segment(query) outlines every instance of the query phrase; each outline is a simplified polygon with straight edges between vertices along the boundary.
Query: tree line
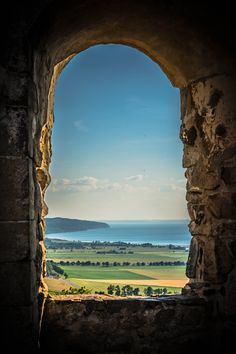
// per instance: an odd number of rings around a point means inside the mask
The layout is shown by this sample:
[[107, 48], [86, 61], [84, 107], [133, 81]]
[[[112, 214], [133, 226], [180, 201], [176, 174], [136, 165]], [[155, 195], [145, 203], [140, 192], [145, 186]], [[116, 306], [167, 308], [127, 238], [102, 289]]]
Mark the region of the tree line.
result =
[[[78, 261], [60, 261], [54, 264], [58, 264], [62, 266], [101, 266], [106, 267], [115, 266], [113, 267], [120, 266], [170, 266], [184, 266], [187, 264], [183, 261], [166, 261], [146, 262], [136, 262], [132, 263], [127, 261], [121, 262], [113, 261], [115, 262], [110, 262], [106, 261], [104, 262], [96, 261], [98, 262], [86, 261], [82, 261], [76, 260]], [[52, 261], [47, 261], [50, 262]]]
[[49, 278], [51, 276], [55, 276], [59, 275], [60, 276], [65, 276], [63, 277], [68, 278], [68, 274], [59, 266], [58, 265], [58, 264], [51, 260], [47, 261], [46, 262], [46, 274]]
[[128, 252], [120, 250], [119, 251], [115, 250], [110, 250], [106, 251], [96, 251], [96, 254], [103, 254], [101, 255], [110, 254], [134, 254], [134, 252], [132, 251], [128, 251]]
[[[140, 290], [138, 287], [134, 288], [133, 287], [129, 285], [125, 285], [122, 287], [118, 286], [120, 285], [115, 285], [111, 284], [107, 287], [107, 292], [109, 295], [122, 296], [124, 297], [129, 296], [139, 296], [140, 294]], [[144, 288], [144, 293], [146, 296], [159, 295], [166, 295], [168, 292], [167, 288], [158, 288], [154, 289], [150, 286], [146, 287], [148, 288]]]
[[[107, 294], [117, 296], [127, 297], [128, 296], [143, 296], [140, 294], [140, 290], [138, 287], [134, 288], [133, 287], [129, 285], [125, 285], [121, 287], [117, 285], [110, 284], [107, 288]], [[64, 289], [61, 291], [56, 291], [53, 293], [64, 295], [73, 295], [86, 294], [90, 294], [92, 293], [92, 289], [87, 288], [84, 286], [78, 287], [80, 288], [71, 287], [68, 289]], [[168, 288], [158, 288], [154, 289], [150, 286], [148, 286], [148, 287], [144, 289], [144, 295], [146, 296], [171, 294], [172, 293], [166, 289]], [[103, 291], [95, 291], [95, 294], [105, 294], [105, 292]]]
[[51, 239], [46, 237], [44, 242], [47, 249], [54, 249], [52, 250], [61, 249], [87, 249], [91, 248], [94, 249], [106, 247], [117, 247], [124, 250], [127, 248], [132, 247], [132, 248], [136, 247], [153, 248], [168, 248], [172, 250], [186, 250], [186, 246], [180, 245], [175, 245], [171, 244], [165, 245], [154, 245], [151, 243], [144, 243], [140, 244], [130, 243], [120, 241], [114, 242], [104, 241], [100, 241], [84, 242], [77, 240], [79, 241], [72, 241], [57, 239]]

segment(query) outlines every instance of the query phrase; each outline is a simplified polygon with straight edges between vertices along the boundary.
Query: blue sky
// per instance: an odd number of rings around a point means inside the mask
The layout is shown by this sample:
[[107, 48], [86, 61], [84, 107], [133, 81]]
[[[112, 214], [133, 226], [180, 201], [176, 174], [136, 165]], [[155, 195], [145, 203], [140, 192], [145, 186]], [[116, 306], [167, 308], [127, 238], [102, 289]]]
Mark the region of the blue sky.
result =
[[182, 164], [182, 144], [179, 138], [180, 116], [180, 101], [179, 90], [173, 87], [158, 65], [140, 51], [124, 45], [99, 45], [90, 48], [74, 57], [61, 73], [56, 86], [54, 107], [55, 123], [53, 131], [53, 154], [50, 169], [52, 182], [46, 194], [46, 200], [49, 207], [49, 216], [62, 216], [96, 220], [143, 219], [180, 219], [187, 218], [185, 195], [185, 179]]

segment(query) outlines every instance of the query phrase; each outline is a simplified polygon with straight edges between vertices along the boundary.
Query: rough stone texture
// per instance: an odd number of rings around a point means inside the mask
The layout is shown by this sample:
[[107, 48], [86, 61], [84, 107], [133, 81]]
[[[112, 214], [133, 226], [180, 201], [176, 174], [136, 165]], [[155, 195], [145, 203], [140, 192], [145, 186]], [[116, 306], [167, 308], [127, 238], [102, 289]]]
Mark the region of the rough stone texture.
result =
[[[1, 320], [5, 329], [3, 338], [9, 347], [16, 345], [26, 352], [32, 352], [37, 345], [45, 297], [47, 290], [43, 280], [45, 274], [44, 217], [47, 213], [47, 207], [44, 201], [44, 194], [50, 181], [48, 169], [51, 157], [51, 131], [53, 124], [53, 97], [56, 80], [62, 69], [74, 55], [95, 44], [118, 43], [132, 46], [142, 51], [160, 65], [173, 84], [181, 89], [182, 121], [180, 136], [184, 144], [183, 163], [188, 181], [186, 198], [191, 221], [189, 227], [193, 236], [187, 270], [190, 280], [183, 292], [191, 296], [195, 294], [211, 303], [216, 317], [220, 317], [225, 324], [225, 341], [231, 336], [236, 312], [236, 258], [236, 201], [235, 178], [236, 156], [235, 61], [234, 12], [229, 5], [216, 6], [204, 1], [188, 2], [181, 0], [164, 1], [148, 0], [127, 1], [73, 0], [64, 1], [46, 0], [30, 2], [9, 0], [5, 5], [0, 25], [1, 36], [0, 79], [0, 218], [1, 255], [0, 262], [2, 280], [0, 284], [2, 294], [10, 293], [0, 300]], [[162, 353], [166, 352], [170, 345], [178, 347], [180, 339], [185, 343], [184, 334], [169, 341], [170, 334], [175, 332], [175, 307], [170, 307], [163, 315], [172, 325], [161, 328]], [[122, 352], [122, 341], [133, 322], [129, 320], [128, 325], [122, 324], [123, 336], [113, 337], [113, 342], [102, 336], [106, 350]], [[157, 337], [159, 322], [152, 321], [152, 329], [148, 329], [153, 347], [158, 348]], [[183, 319], [188, 308], [184, 302], [177, 307]], [[151, 352], [147, 334], [141, 352]], [[123, 310], [117, 305], [120, 312], [116, 315], [121, 323], [127, 309]], [[145, 323], [146, 311], [142, 304], [139, 313]], [[73, 325], [64, 331], [69, 335], [73, 333]], [[46, 316], [46, 324], [52, 329], [52, 321]], [[217, 330], [211, 327], [211, 336], [217, 336]], [[81, 346], [85, 345], [85, 336], [80, 336]], [[94, 302], [84, 306], [97, 306]], [[87, 338], [95, 341], [95, 335]], [[58, 311], [67, 318], [67, 313]], [[133, 343], [131, 338], [124, 343]], [[160, 308], [167, 306], [165, 302]], [[107, 326], [105, 332], [110, 333]]]
[[15, 156], [20, 155], [27, 152], [27, 140], [26, 138], [28, 134], [27, 127], [26, 128], [27, 120], [27, 110], [23, 107], [13, 106], [7, 108], [5, 112], [3, 111], [0, 113], [4, 115], [0, 120], [0, 155], [11, 155]]
[[15, 220], [13, 221], [28, 220], [29, 218], [29, 168], [28, 164], [31, 163], [26, 159], [15, 157], [0, 158], [0, 178], [1, 182], [0, 187], [0, 221]]
[[31, 255], [30, 251], [29, 228], [29, 222], [7, 222], [5, 223], [1, 223], [0, 251], [0, 262], [5, 262], [29, 260]]
[[[230, 250], [230, 246], [235, 239], [236, 234], [234, 228], [230, 229], [225, 227], [228, 223], [232, 224], [236, 217], [236, 208], [234, 196], [234, 187], [233, 178], [236, 165], [234, 150], [236, 133], [235, 104], [234, 100], [235, 80], [225, 75], [221, 75], [216, 77], [198, 81], [182, 90], [182, 117], [184, 128], [188, 130], [194, 126], [197, 132], [194, 144], [185, 143], [184, 150], [183, 165], [187, 168], [186, 175], [188, 179], [187, 190], [188, 209], [191, 217], [190, 229], [193, 236], [186, 275], [190, 277], [190, 281], [186, 288], [190, 288], [195, 292], [204, 294], [215, 293], [215, 300], [220, 303], [221, 311], [224, 311], [224, 306], [228, 307], [227, 302], [231, 298], [226, 295], [231, 291], [228, 287], [228, 279], [235, 268], [235, 259]], [[204, 284], [208, 283], [208, 290], [200, 287], [200, 283]], [[220, 291], [224, 286], [224, 296]], [[228, 300], [225, 302], [225, 295]]]
[[[1, 305], [11, 305], [15, 306], [19, 305], [24, 306], [28, 306], [32, 304], [32, 293], [35, 286], [34, 271], [35, 266], [34, 262], [26, 261], [28, 262], [20, 262], [20, 267], [18, 262], [12, 262], [1, 264], [0, 272], [0, 276], [5, 285], [4, 292], [6, 294], [1, 301]], [[11, 282], [6, 281], [11, 278]], [[11, 285], [14, 284], [14, 286]]]
[[[176, 296], [159, 300], [154, 299], [138, 300], [131, 299], [127, 300], [76, 300], [55, 300], [49, 299], [46, 304], [43, 322], [41, 342], [41, 353], [46, 350], [61, 353], [116, 354], [123, 354], [127, 353], [134, 354], [148, 353], [157, 354], [175, 354], [200, 353], [204, 347], [204, 352], [220, 353], [222, 349], [222, 343], [224, 335], [224, 330], [213, 316], [211, 304], [196, 298]], [[217, 338], [212, 333], [218, 333]]]

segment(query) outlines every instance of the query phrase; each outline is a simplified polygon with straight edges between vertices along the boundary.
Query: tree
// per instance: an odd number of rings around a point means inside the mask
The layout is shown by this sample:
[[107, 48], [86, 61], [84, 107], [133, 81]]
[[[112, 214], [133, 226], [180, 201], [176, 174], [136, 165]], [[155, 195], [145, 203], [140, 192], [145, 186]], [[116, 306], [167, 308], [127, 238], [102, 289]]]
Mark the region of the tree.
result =
[[65, 271], [64, 274], [65, 279], [69, 278], [68, 277], [68, 275]]
[[121, 296], [132, 296], [133, 294], [133, 287], [130, 286], [130, 285], [126, 285], [122, 287], [122, 291]]
[[123, 286], [121, 290], [122, 290], [121, 295], [122, 296], [126, 297], [127, 296], [126, 287], [127, 286]]
[[115, 286], [111, 284], [107, 287], [107, 291], [109, 295], [113, 295], [115, 287]]
[[73, 294], [71, 295], [82, 294], [91, 294], [92, 290], [93, 289], [89, 289], [84, 286], [83, 286], [79, 288], [70, 287], [69, 289], [65, 290], [64, 288], [61, 293], [64, 295], [68, 295]]
[[160, 288], [158, 288], [154, 290], [154, 294], [155, 294], [159, 295], [162, 294], [162, 289]]
[[144, 294], [147, 296], [151, 296], [153, 294], [153, 290], [151, 286], [148, 286], [148, 287], [144, 289]]
[[52, 262], [51, 263], [52, 269], [57, 273], [61, 275], [65, 274], [64, 273], [64, 270], [57, 265], [56, 263]]
[[115, 295], [117, 296], [120, 296], [121, 294], [121, 290], [119, 285], [116, 285], [114, 291], [115, 291]]
[[139, 294], [140, 289], [138, 288], [134, 288], [133, 290], [133, 294], [134, 296], [138, 296]]
[[133, 294], [133, 287], [129, 286], [131, 285], [126, 285], [126, 291], [128, 296], [132, 296]]
[[164, 295], [167, 294], [167, 288], [163, 288], [163, 293]]

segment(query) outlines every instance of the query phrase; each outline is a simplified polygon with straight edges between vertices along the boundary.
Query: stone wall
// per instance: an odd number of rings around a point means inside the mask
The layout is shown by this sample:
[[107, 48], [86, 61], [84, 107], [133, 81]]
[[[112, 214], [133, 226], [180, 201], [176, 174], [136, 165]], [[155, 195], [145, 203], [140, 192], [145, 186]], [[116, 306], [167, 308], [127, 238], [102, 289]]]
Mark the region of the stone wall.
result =
[[42, 329], [41, 346], [41, 352], [71, 353], [106, 354], [110, 353], [119, 354], [181, 354], [205, 352], [222, 353], [223, 348], [227, 348], [229, 344], [224, 336], [224, 332], [226, 328], [229, 339], [235, 327], [224, 327], [214, 318], [211, 304], [197, 298], [172, 296], [168, 298], [143, 300], [137, 299], [113, 299], [79, 300], [75, 298], [55, 300], [49, 299], [46, 304]]
[[236, 105], [234, 96], [236, 80], [225, 75], [220, 75], [195, 82], [182, 90], [181, 94], [182, 102], [182, 123], [180, 135], [184, 145], [183, 165], [186, 169], [187, 185], [187, 196], [188, 208], [191, 221], [189, 226], [192, 238], [186, 274], [190, 278], [190, 282], [185, 288], [185, 292], [190, 291], [206, 297], [215, 297], [216, 305], [220, 311], [225, 312], [230, 308], [230, 312], [236, 314], [236, 306], [233, 300], [236, 289], [235, 276], [236, 215], [236, 203], [235, 194], [236, 180], [235, 176], [236, 166]]
[[[93, 45], [104, 43], [118, 43], [132, 46], [142, 51], [160, 65], [173, 84], [181, 89], [182, 111], [182, 124], [180, 136], [184, 144], [183, 164], [187, 171], [187, 201], [191, 220], [190, 229], [193, 236], [187, 270], [190, 281], [183, 292], [190, 296], [194, 294], [210, 302], [214, 313], [227, 318], [234, 318], [236, 307], [233, 300], [236, 294], [235, 239], [236, 234], [235, 159], [236, 146], [235, 131], [235, 63], [234, 12], [227, 6], [213, 7], [206, 1], [186, 2], [182, 0], [163, 1], [149, 0], [105, 1], [95, 0], [46, 0], [30, 2], [9, 0], [5, 5], [0, 28], [1, 37], [0, 80], [0, 249], [1, 298], [0, 303], [1, 320], [4, 325], [3, 338], [9, 347], [16, 345], [26, 352], [31, 352], [37, 345], [47, 290], [43, 280], [45, 274], [44, 217], [47, 213], [47, 207], [44, 201], [44, 194], [50, 181], [49, 168], [51, 153], [51, 132], [53, 124], [53, 96], [56, 79], [63, 67], [74, 55]], [[50, 308], [67, 305], [56, 303], [47, 304], [47, 311], [55, 318]], [[52, 326], [51, 320], [46, 316], [44, 326]], [[70, 326], [66, 332], [69, 336], [74, 329]], [[184, 311], [186, 303], [176, 306]], [[145, 307], [140, 306], [145, 320]], [[96, 302], [84, 306], [97, 306]], [[170, 333], [172, 326], [165, 330]], [[63, 310], [60, 315], [67, 315]]]
[[[1, 344], [6, 343], [9, 350], [18, 343], [28, 350], [34, 350], [37, 346], [39, 330], [39, 314], [38, 309], [41, 299], [41, 279], [42, 275], [41, 254], [43, 246], [37, 237], [37, 230], [40, 211], [39, 204], [40, 197], [37, 185], [35, 170], [36, 166], [33, 156], [33, 145], [31, 113], [36, 111], [36, 104], [33, 96], [34, 90], [34, 84], [32, 78], [32, 69], [29, 54], [29, 44], [24, 36], [25, 30], [25, 22], [21, 23], [13, 16], [9, 19], [6, 11], [6, 20], [9, 20], [8, 31], [1, 29], [0, 90], [1, 94], [0, 105], [0, 290], [1, 294], [0, 305], [1, 329]], [[14, 29], [17, 23], [17, 31]], [[1, 26], [5, 23], [1, 21]]]

